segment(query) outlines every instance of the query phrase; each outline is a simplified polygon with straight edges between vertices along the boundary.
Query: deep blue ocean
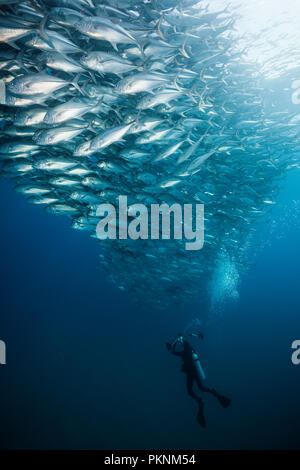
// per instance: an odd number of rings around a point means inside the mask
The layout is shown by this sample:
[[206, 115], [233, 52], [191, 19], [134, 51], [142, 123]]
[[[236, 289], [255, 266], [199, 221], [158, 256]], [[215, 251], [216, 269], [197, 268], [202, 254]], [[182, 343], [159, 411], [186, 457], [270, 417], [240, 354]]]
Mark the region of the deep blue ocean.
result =
[[[277, 205], [257, 228], [253, 246], [249, 252], [251, 267], [241, 278], [238, 285], [239, 299], [229, 299], [215, 313], [201, 298], [160, 311], [136, 304], [107, 280], [100, 268], [98, 243], [86, 234], [72, 229], [67, 219], [47, 214], [42, 208], [28, 204], [23, 196], [14, 192], [12, 183], [2, 179], [0, 188], [1, 233], [0, 256], [1, 262], [0, 337], [7, 344], [7, 365], [0, 368], [0, 447], [12, 449], [273, 449], [299, 448], [300, 403], [299, 399], [300, 367], [291, 363], [291, 342], [300, 338], [300, 257], [299, 172], [293, 171], [281, 183], [282, 188]], [[209, 384], [232, 399], [229, 409], [222, 409], [212, 396], [204, 396], [207, 429], [202, 429], [196, 421], [197, 405], [186, 393], [185, 377], [180, 371], [180, 360], [168, 353], [164, 343], [171, 339], [195, 317], [201, 320], [209, 315], [209, 320], [203, 323], [204, 340], [198, 346]]]
[[[24, 7], [16, 1], [1, 7], [2, 36], [10, 32], [19, 45], [20, 53], [13, 50], [1, 64], [0, 103], [6, 107], [1, 119], [0, 184], [0, 341], [6, 342], [6, 365], [0, 365], [0, 449], [103, 449], [107, 450], [172, 449], [300, 449], [300, 365], [292, 364], [292, 343], [300, 338], [300, 230], [299, 139], [300, 107], [299, 30], [300, 6], [296, 0], [268, 0], [252, 2], [231, 0], [235, 28], [230, 18], [221, 20], [209, 12], [227, 7], [225, 0], [203, 1], [203, 7], [192, 8], [192, 2], [178, 2], [178, 8], [163, 0], [145, 1], [120, 6], [123, 13], [105, 7], [123, 2], [84, 2], [93, 17], [105, 13], [114, 19], [109, 28], [125, 35], [119, 45], [110, 38], [92, 36], [89, 25], [107, 25], [107, 20], [61, 18], [57, 11], [44, 16], [44, 6], [55, 2], [30, 2]], [[86, 232], [71, 228], [71, 218], [54, 216], [13, 189], [16, 183], [53, 185], [58, 204], [50, 204], [50, 210], [75, 209], [77, 228], [88, 228], [89, 218], [78, 224], [78, 216], [93, 216], [96, 203], [89, 188], [82, 201], [71, 189], [57, 189], [50, 173], [42, 173], [45, 157], [59, 152], [51, 140], [43, 141], [43, 133], [55, 130], [37, 126], [31, 137], [41, 153], [27, 151], [32, 170], [20, 171], [15, 183], [2, 175], [14, 177], [17, 171], [11, 160], [27, 154], [15, 149], [14, 104], [24, 93], [35, 94], [18, 75], [28, 68], [38, 91], [58, 77], [57, 95], [44, 91], [46, 111], [77, 96], [95, 100], [92, 107], [104, 104], [100, 120], [87, 118], [81, 138], [73, 142], [65, 137], [61, 149], [77, 160], [87, 142], [87, 169], [110, 181], [103, 194], [132, 193], [151, 201], [153, 188], [167, 189], [165, 194], [173, 198], [174, 184], [180, 183], [189, 175], [183, 194], [198, 202], [198, 192], [208, 196], [208, 213], [217, 219], [208, 222], [208, 255], [198, 259], [197, 268], [204, 278], [210, 270], [200, 262], [225, 263], [212, 282], [199, 285], [199, 295], [185, 298], [189, 280], [193, 281], [193, 263], [183, 262], [190, 259], [158, 250], [153, 272], [144, 261], [142, 248], [136, 259], [129, 250], [115, 250], [113, 272], [125, 272], [124, 286], [118, 278], [119, 287], [123, 289], [140, 277], [142, 296], [120, 290], [100, 264], [101, 242]], [[17, 12], [23, 21], [27, 8], [37, 8], [29, 33], [59, 31], [74, 42], [78, 61], [82, 52], [96, 52], [97, 41], [105, 42], [105, 51], [122, 54], [132, 69], [121, 73], [95, 71], [91, 65], [81, 73], [52, 68], [46, 60], [42, 66], [34, 44], [21, 37], [5, 28]], [[205, 383], [232, 400], [225, 410], [212, 395], [203, 394], [206, 430], [197, 423], [198, 404], [188, 395], [180, 358], [170, 354], [165, 345], [194, 321], [199, 323], [205, 339], [193, 340], [207, 378]], [[138, 97], [126, 95], [157, 92], [158, 76], [166, 88], [180, 93], [171, 107], [162, 105], [157, 130], [138, 141], [131, 129], [153, 110]], [[179, 139], [183, 139], [182, 149], [172, 150], [174, 171], [147, 165], [139, 172], [140, 161], [125, 160], [126, 150], [142, 150], [157, 158]], [[95, 139], [119, 128], [121, 122], [132, 134], [110, 140], [119, 146], [96, 155], [106, 143]], [[148, 301], [161, 286], [165, 296], [183, 293], [181, 303], [170, 300], [163, 309]], [[126, 89], [126, 72], [136, 74], [139, 87], [146, 80], [137, 73], [151, 70], [149, 89]], [[239, 263], [246, 246], [245, 269], [229, 270], [226, 259]], [[205, 123], [209, 123], [208, 135], [197, 122], [189, 126], [186, 121], [203, 118]], [[205, 135], [205, 153], [196, 156], [197, 146]], [[166, 260], [167, 256], [179, 262], [174, 273]], [[249, 242], [243, 238], [245, 231], [253, 231]], [[105, 85], [93, 95], [94, 83]], [[215, 166], [204, 163], [212, 154]], [[164, 133], [155, 144], [155, 132]], [[151, 271], [158, 275], [152, 284]], [[164, 281], [173, 283], [164, 290]], [[104, 260], [111, 258], [108, 248]]]

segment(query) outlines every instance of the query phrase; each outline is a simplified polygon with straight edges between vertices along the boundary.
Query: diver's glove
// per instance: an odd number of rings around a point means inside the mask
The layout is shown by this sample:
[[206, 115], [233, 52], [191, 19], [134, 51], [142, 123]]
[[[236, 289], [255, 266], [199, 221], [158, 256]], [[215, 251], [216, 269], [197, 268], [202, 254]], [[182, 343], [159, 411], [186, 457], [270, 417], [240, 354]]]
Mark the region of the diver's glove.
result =
[[204, 339], [204, 335], [200, 332], [198, 332], [197, 335], [199, 338], [203, 340]]
[[172, 347], [170, 343], [168, 342], [166, 342], [166, 346], [169, 351], [170, 351]]

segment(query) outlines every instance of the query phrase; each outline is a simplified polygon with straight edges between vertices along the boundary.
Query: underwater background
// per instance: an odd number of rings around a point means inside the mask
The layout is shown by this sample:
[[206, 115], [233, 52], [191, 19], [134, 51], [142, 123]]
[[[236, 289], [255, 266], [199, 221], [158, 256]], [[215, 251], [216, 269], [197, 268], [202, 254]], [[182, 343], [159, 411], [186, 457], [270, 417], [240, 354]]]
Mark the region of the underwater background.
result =
[[85, 234], [72, 230], [66, 220], [49, 215], [40, 208], [28, 205], [22, 196], [14, 192], [11, 183], [1, 182], [1, 311], [0, 332], [7, 345], [7, 365], [1, 368], [0, 434], [2, 448], [49, 449], [270, 449], [299, 448], [300, 407], [299, 402], [300, 367], [291, 363], [291, 342], [299, 337], [300, 328], [299, 307], [299, 254], [299, 207], [300, 193], [298, 172], [290, 172], [280, 195], [280, 202], [272, 212], [272, 232], [270, 223], [261, 224], [252, 252], [253, 263], [248, 273], [239, 281], [239, 299], [229, 300], [203, 324], [204, 339], [199, 348], [209, 383], [232, 398], [232, 406], [224, 411], [211, 396], [205, 397], [207, 429], [203, 430], [196, 421], [197, 404], [187, 396], [184, 375], [180, 371], [180, 361], [168, 353], [164, 344], [194, 318], [205, 318], [209, 307], [197, 299], [181, 307], [175, 305], [164, 311], [139, 307], [106, 279], [95, 262], [99, 247]]
[[[70, 228], [70, 219], [54, 216], [38, 206], [29, 204], [22, 194], [14, 192], [14, 184], [5, 177], [0, 182], [1, 243], [0, 243], [0, 339], [7, 343], [7, 365], [0, 367], [0, 449], [299, 449], [300, 389], [300, 367], [291, 362], [293, 340], [300, 339], [300, 195], [298, 146], [299, 105], [292, 102], [293, 81], [300, 79], [298, 52], [290, 48], [298, 15], [293, 15], [294, 0], [257, 1], [280, 24], [274, 37], [268, 37], [268, 51], [264, 50], [264, 39], [260, 48], [252, 47], [248, 57], [262, 67], [265, 129], [257, 128], [260, 142], [258, 149], [263, 159], [269, 152], [278, 166], [278, 175], [272, 176], [270, 164], [264, 170], [265, 181], [260, 181], [260, 188], [276, 187], [269, 210], [251, 225], [246, 217], [245, 229], [256, 229], [242, 246], [238, 267], [225, 256], [207, 285], [199, 285], [199, 294], [185, 298], [185, 284], [175, 283], [173, 290], [165, 291], [165, 305], [155, 295], [157, 281], [130, 262], [128, 271], [111, 266], [116, 277], [139, 280], [139, 296], [134, 291], [124, 292], [111, 282], [99, 259], [99, 242], [86, 233]], [[187, 394], [180, 360], [168, 353], [165, 343], [196, 319], [205, 337], [196, 345], [207, 377], [207, 383], [232, 399], [231, 407], [223, 410], [212, 396], [204, 396], [207, 429], [202, 429], [196, 421], [197, 405]], [[264, 28], [265, 17], [252, 9], [251, 21], [240, 21], [241, 36], [246, 22], [248, 30]], [[286, 4], [291, 22], [282, 25], [279, 5]], [[244, 208], [241, 198], [233, 201], [236, 209]], [[216, 7], [225, 7], [224, 0], [215, 1]], [[262, 144], [262, 132], [271, 128]], [[237, 196], [243, 196], [243, 186], [238, 187]], [[239, 170], [231, 175], [233, 185]], [[247, 186], [247, 175], [240, 179]], [[221, 182], [216, 178], [216, 189]]]

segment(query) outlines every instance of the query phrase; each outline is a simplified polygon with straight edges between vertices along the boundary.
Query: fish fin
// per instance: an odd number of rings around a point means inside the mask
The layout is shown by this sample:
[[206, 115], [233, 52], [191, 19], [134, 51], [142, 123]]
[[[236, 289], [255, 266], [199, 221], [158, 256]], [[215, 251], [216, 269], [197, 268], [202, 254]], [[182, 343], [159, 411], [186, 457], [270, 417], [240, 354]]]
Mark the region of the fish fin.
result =
[[97, 132], [99, 131], [97, 131], [93, 128], [91, 123], [89, 123], [88, 127], [86, 129], [95, 134], [99, 133]]
[[197, 104], [198, 102], [195, 96], [195, 94], [192, 89], [190, 90], [186, 90], [183, 89], [179, 91], [183, 91], [184, 94], [190, 98], [193, 103]]
[[113, 110], [117, 116], [120, 122], [124, 121], [123, 120], [122, 116], [121, 115], [117, 109], [113, 109]]
[[80, 74], [81, 73], [77, 74], [73, 81], [70, 82], [70, 84], [76, 88], [80, 93], [81, 94], [84, 96], [86, 96], [86, 93], [84, 91], [79, 85], [78, 81], [79, 81]]
[[156, 25], [156, 33], [162, 38], [160, 39], [166, 40], [166, 38], [162, 32], [161, 29], [161, 25], [164, 17], [163, 14], [162, 14], [159, 19]]
[[47, 34], [45, 30], [45, 26], [48, 20], [48, 15], [45, 15], [44, 17], [37, 28], [37, 31], [38, 33], [50, 47], [54, 50], [56, 50], [54, 45], [48, 34]]
[[95, 7], [95, 6], [92, 0], [87, 0], [88, 5], [89, 3], [90, 8], [94, 9]]
[[141, 40], [138, 42], [137, 40], [136, 44], [141, 53], [142, 57], [142, 60], [145, 61], [146, 59], [146, 57], [144, 51], [144, 47], [147, 42], [146, 40]]
[[14, 41], [6, 41], [6, 45], [7, 44], [13, 48], [19, 51], [22, 49], [17, 45], [17, 43], [16, 45]]
[[103, 98], [102, 96], [95, 104], [96, 105], [92, 106], [88, 112], [88, 113], [97, 114], [100, 110], [101, 112]]
[[118, 53], [119, 53], [119, 51], [116, 43], [112, 43], [111, 41], [110, 45], [111, 44], [114, 50]]
[[195, 108], [191, 107], [189, 108], [188, 108], [184, 111], [180, 112], [179, 115], [184, 118], [186, 118], [186, 113], [187, 113]]
[[192, 132], [191, 130], [188, 134], [187, 138], [186, 139], [187, 142], [191, 145], [195, 144], [194, 143], [191, 139], [190, 136]]
[[[24, 50], [19, 50], [18, 54], [17, 54], [15, 59], [13, 61], [16, 65], [20, 67], [21, 70], [25, 71], [25, 73], [28, 73], [28, 69], [25, 66], [23, 62]], [[33, 62], [30, 66], [32, 65], [32, 67], [36, 68], [36, 66]]]
[[174, 78], [173, 84], [175, 88], [179, 91], [185, 91], [185, 89], [179, 86], [179, 85], [177, 81], [180, 75], [180, 72], [178, 72]]
[[89, 71], [88, 72], [88, 73], [90, 76], [94, 84], [97, 84], [97, 81], [93, 72]]
[[179, 50], [179, 51], [184, 57], [189, 58], [190, 58], [190, 57], [187, 52], [185, 47], [186, 45], [187, 40], [188, 38], [186, 37], [182, 45]]

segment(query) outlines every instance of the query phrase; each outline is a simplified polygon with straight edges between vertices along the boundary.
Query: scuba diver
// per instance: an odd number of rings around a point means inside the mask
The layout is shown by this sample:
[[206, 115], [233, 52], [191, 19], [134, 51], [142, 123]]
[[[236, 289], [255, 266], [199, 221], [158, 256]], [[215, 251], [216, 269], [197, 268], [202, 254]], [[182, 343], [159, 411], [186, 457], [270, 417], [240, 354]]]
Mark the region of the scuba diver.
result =
[[206, 427], [206, 423], [204, 413], [204, 404], [202, 398], [193, 391], [194, 382], [196, 381], [198, 387], [201, 392], [206, 392], [210, 393], [217, 398], [222, 407], [226, 408], [230, 405], [231, 401], [229, 398], [221, 395], [214, 389], [208, 388], [202, 384], [206, 378], [198, 355], [187, 340], [187, 336], [197, 337], [201, 339], [204, 339], [203, 333], [193, 333], [189, 335], [184, 335], [180, 333], [178, 335], [172, 343], [166, 343], [167, 349], [173, 354], [182, 358], [183, 362], [181, 371], [187, 374], [186, 378], [187, 390], [188, 394], [198, 402], [199, 408], [197, 416], [197, 419], [200, 425], [204, 428]]

